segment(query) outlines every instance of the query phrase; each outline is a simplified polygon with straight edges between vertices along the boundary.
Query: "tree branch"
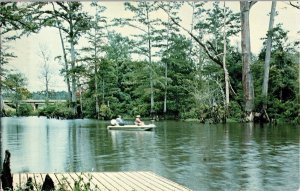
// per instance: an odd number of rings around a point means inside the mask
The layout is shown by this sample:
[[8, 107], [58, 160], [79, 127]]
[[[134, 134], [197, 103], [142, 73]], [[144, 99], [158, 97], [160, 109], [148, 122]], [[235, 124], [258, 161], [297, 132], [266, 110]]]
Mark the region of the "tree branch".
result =
[[249, 9], [256, 3], [258, 2], [256, 1], [251, 1], [249, 5]]
[[[290, 0], [289, 3], [292, 7], [299, 9], [300, 9], [300, 5], [293, 4]], [[297, 1], [296, 3], [298, 3]]]
[[176, 25], [188, 33], [203, 49], [204, 47], [204, 50], [208, 57], [217, 64], [222, 67], [223, 65], [223, 64], [219, 59], [212, 55], [212, 54], [209, 50], [207, 46], [203, 43], [192, 33], [187, 29], [180, 25], [166, 10], [162, 7], [159, 7], [162, 9], [167, 13], [169, 17], [175, 25]]

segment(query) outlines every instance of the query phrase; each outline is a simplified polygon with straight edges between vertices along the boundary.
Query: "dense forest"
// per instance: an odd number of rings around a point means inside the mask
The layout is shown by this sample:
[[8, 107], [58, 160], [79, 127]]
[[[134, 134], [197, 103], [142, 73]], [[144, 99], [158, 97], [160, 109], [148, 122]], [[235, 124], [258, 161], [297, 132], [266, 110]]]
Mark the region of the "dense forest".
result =
[[[278, 121], [299, 122], [299, 98], [300, 94], [299, 83], [300, 70], [298, 41], [290, 42], [289, 33], [281, 24], [273, 25], [276, 15], [276, 0], [270, 8], [270, 24], [264, 40], [264, 46], [258, 55], [251, 54], [251, 38], [249, 26], [249, 15], [253, 6], [260, 6], [256, 1], [240, 1], [240, 12], [235, 12], [226, 6], [226, 2], [146, 2], [124, 2], [124, 9], [133, 16], [129, 18], [117, 18], [110, 20], [102, 15], [107, 9], [99, 3], [63, 2], [40, 3], [1, 2], [0, 13], [1, 42], [0, 47], [0, 90], [1, 116], [6, 115], [3, 98], [12, 100], [17, 108], [17, 114], [27, 115], [31, 107], [21, 102], [26, 99], [53, 99], [53, 95], [62, 96], [57, 99], [67, 99], [66, 104], [50, 104], [35, 113], [41, 115], [51, 115], [55, 112], [59, 115], [67, 118], [82, 117], [101, 119], [110, 119], [120, 114], [126, 117], [132, 117], [138, 114], [144, 117], [170, 119], [196, 119], [202, 122], [250, 121], [273, 122]], [[7, 70], [5, 66], [16, 56], [8, 44], [12, 41], [38, 32], [44, 27], [54, 27], [59, 33], [61, 54], [54, 59], [64, 64], [59, 73], [64, 77], [67, 88], [65, 93], [56, 94], [48, 88], [51, 75], [47, 50], [41, 50], [43, 72], [41, 78], [45, 85], [44, 89], [37, 93], [30, 92], [26, 87], [26, 76], [16, 71]], [[183, 5], [192, 7], [192, 23], [189, 29], [183, 26], [178, 13]], [[117, 32], [116, 28], [134, 29], [137, 34], [125, 36]], [[233, 44], [231, 39], [240, 37], [240, 44]], [[296, 9], [300, 9], [297, 3], [289, 3]], [[87, 5], [93, 12], [84, 11]], [[156, 17], [158, 11], [163, 18]]]

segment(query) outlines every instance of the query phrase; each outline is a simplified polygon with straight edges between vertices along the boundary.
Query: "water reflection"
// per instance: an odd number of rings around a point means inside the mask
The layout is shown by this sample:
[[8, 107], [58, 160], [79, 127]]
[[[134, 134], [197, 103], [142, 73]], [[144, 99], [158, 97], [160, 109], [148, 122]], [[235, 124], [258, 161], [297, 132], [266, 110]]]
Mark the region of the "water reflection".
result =
[[106, 127], [107, 123], [94, 120], [60, 120], [32, 117], [26, 118], [1, 118], [1, 151], [2, 157], [5, 149], [9, 149], [12, 154], [11, 166], [13, 172], [42, 172], [93, 171], [152, 171], [195, 190], [296, 190], [299, 186], [299, 128], [291, 126], [258, 126], [251, 124], [206, 125], [190, 122], [182, 122], [166, 121], [157, 123], [158, 128], [154, 131], [146, 132], [107, 131]]

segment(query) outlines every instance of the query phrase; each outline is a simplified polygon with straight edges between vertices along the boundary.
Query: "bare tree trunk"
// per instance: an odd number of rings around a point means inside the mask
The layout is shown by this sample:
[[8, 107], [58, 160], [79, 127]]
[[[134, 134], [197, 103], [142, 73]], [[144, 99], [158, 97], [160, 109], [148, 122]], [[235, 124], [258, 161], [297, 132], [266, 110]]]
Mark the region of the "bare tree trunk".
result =
[[2, 63], [3, 65], [2, 61], [3, 57], [2, 59], [2, 27], [0, 24], [0, 117], [4, 116], [3, 115], [4, 106], [2, 94], [2, 74], [3, 76]]
[[[166, 61], [165, 66], [165, 85], [164, 100], [164, 104], [163, 109], [164, 117], [166, 117], [167, 109], [167, 95], [168, 79], [168, 64]], [[168, 22], [167, 37], [167, 50], [169, 47], [169, 42], [170, 26], [170, 17], [168, 14]], [[169, 13], [171, 8], [170, 7], [170, 2], [169, 5]]]
[[82, 93], [82, 89], [80, 84], [79, 87], [79, 94], [80, 108], [80, 117], [83, 117], [83, 104]]
[[46, 103], [47, 104], [48, 104], [49, 98], [49, 78], [48, 74], [49, 76], [48, 72], [45, 76], [45, 84], [46, 90], [45, 88], [46, 94], [46, 101], [45, 99]]
[[[57, 27], [59, 31], [59, 34], [62, 48], [64, 61], [66, 74], [66, 78], [65, 76], [67, 83], [68, 97], [68, 101], [71, 102], [72, 95], [70, 85], [69, 71], [67, 57], [66, 53], [65, 48], [64, 42], [61, 30], [59, 26], [59, 24], [57, 16], [56, 17]], [[52, 3], [53, 11], [55, 11], [55, 7], [53, 1]]]
[[298, 106], [299, 110], [298, 115], [298, 123], [300, 123], [300, 53], [299, 50], [297, 56], [298, 54], [298, 64], [299, 62], [298, 69], [298, 86], [299, 84], [298, 89]]
[[69, 70], [67, 58], [65, 48], [63, 39], [61, 30], [59, 27], [59, 32], [61, 43], [62, 48], [63, 52], [64, 61], [66, 73], [67, 91], [68, 89], [68, 100], [71, 101], [72, 95], [70, 85]]
[[95, 107], [96, 111], [97, 119], [100, 119], [100, 110], [99, 105], [98, 90], [98, 86], [97, 82], [98, 84], [97, 73], [97, 67], [95, 63], [95, 76], [94, 74], [95, 80], [95, 85], [94, 83], [95, 89], [95, 99], [96, 105]]
[[[97, 119], [100, 119], [100, 109], [99, 105], [98, 88], [98, 77], [97, 79], [98, 68], [97, 63], [98, 59], [97, 58], [98, 52], [96, 44], [97, 38], [96, 39], [97, 32], [96, 27], [97, 29], [96, 25], [98, 24], [95, 24], [94, 35], [94, 60], [95, 58], [94, 63], [94, 77], [95, 83], [94, 81], [95, 91], [95, 99], [96, 105], [95, 107], [96, 111]], [[98, 6], [96, 6], [95, 21], [95, 23], [98, 23], [98, 19], [97, 21], [98, 15]]]
[[269, 25], [267, 36], [266, 49], [265, 61], [264, 68], [264, 74], [262, 91], [262, 95], [264, 100], [263, 105], [263, 110], [266, 110], [267, 106], [268, 98], [268, 85], [269, 79], [270, 61], [271, 54], [272, 40], [272, 33], [274, 21], [274, 18], [276, 14], [276, 1], [272, 1], [271, 12], [270, 16]]
[[[72, 73], [71, 76], [72, 92], [72, 101], [73, 111], [76, 116], [77, 113], [77, 102], [76, 89], [77, 91], [76, 84], [76, 80], [75, 73]], [[75, 55], [75, 51], [73, 39], [71, 36], [70, 42], [71, 50], [70, 49], [71, 53], [71, 70], [74, 71], [75, 67], [76, 58]]]
[[105, 104], [105, 98], [104, 100], [105, 94], [105, 85], [104, 78], [103, 76], [102, 83], [102, 104]]
[[[150, 36], [150, 27], [148, 23], [147, 27], [148, 41], [148, 57], [150, 73], [150, 94], [151, 92], [150, 99], [150, 111], [151, 117], [154, 117], [154, 95], [153, 78], [152, 61], [152, 55], [151, 48], [152, 48]], [[149, 20], [149, 14], [147, 10], [147, 20]]]
[[[94, 81], [95, 91], [95, 99], [96, 105], [95, 107], [96, 111], [97, 119], [100, 119], [100, 110], [99, 105], [98, 90], [98, 83], [97, 72], [98, 74], [97, 62], [96, 58], [97, 54], [97, 49], [98, 48], [94, 47], [94, 55], [95, 59], [94, 68], [94, 77], [95, 83]], [[95, 37], [96, 38], [96, 35], [95, 33]], [[95, 32], [96, 33], [96, 29]], [[95, 41], [97, 40], [95, 39]]]
[[[192, 3], [188, 3], [192, 8], [192, 15], [191, 24], [190, 33], [193, 33], [194, 25], [195, 14], [194, 16], [195, 12], [195, 2], [190, 2]], [[192, 54], [193, 48], [193, 37], [190, 36], [191, 45], [190, 48], [190, 54]], [[168, 16], [170, 17], [169, 14]], [[169, 11], [170, 13], [170, 10]]]
[[50, 57], [49, 48], [48, 50], [47, 46], [40, 46], [40, 55], [42, 59], [43, 63], [41, 67], [42, 71], [41, 72], [44, 79], [45, 87], [46, 98], [45, 100], [46, 104], [48, 104], [49, 98], [49, 86], [51, 75], [50, 65], [49, 60], [50, 62]]
[[244, 103], [245, 121], [250, 122], [252, 122], [254, 117], [254, 91], [252, 75], [250, 67], [251, 63], [251, 54], [250, 37], [249, 16], [251, 6], [256, 2], [240, 1], [241, 21], [241, 36], [242, 58], [242, 64], [243, 62], [242, 73], [243, 92], [244, 94]]
[[224, 20], [223, 25], [224, 29], [223, 34], [223, 45], [224, 43], [223, 52], [223, 68], [224, 72], [225, 88], [225, 105], [226, 115], [227, 115], [229, 103], [229, 75], [226, 64], [226, 56], [227, 50], [226, 45], [226, 15], [225, 0], [224, 3], [224, 11], [223, 9], [224, 16]]
[[166, 62], [165, 64], [165, 86], [164, 99], [164, 103], [163, 112], [165, 117], [166, 117], [167, 109], [167, 93], [168, 81], [167, 83], [168, 75], [168, 66]]

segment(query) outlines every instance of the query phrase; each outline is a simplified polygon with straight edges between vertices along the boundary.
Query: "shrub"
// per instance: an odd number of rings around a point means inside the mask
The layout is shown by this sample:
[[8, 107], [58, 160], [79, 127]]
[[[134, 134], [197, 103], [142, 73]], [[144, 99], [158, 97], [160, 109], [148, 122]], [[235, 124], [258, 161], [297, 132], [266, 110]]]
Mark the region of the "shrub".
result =
[[66, 106], [66, 104], [50, 104], [43, 108], [44, 109], [39, 110], [38, 115], [45, 116], [52, 118], [58, 118], [71, 119], [77, 117], [74, 114], [72, 109]]
[[107, 105], [103, 104], [100, 106], [100, 116], [104, 119], [110, 119], [112, 117], [112, 113], [110, 109]]
[[22, 103], [19, 107], [16, 114], [18, 115], [16, 116], [28, 116], [32, 113], [30, 112], [33, 112], [33, 108], [30, 104]]

